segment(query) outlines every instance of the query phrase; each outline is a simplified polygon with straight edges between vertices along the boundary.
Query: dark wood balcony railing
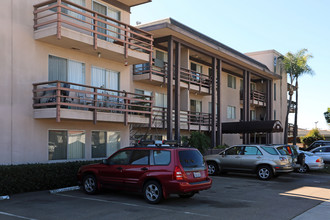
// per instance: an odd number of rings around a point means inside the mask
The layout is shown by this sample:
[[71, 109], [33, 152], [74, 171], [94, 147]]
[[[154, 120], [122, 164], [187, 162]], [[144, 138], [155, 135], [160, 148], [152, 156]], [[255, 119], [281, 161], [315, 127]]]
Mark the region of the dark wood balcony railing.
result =
[[56, 121], [60, 122], [60, 112], [61, 108], [94, 111], [93, 118], [95, 124], [97, 120], [97, 112], [108, 112], [124, 114], [124, 123], [128, 124], [128, 115], [131, 114], [142, 115], [149, 118], [151, 124], [152, 117], [153, 103], [152, 96], [143, 95], [124, 91], [112, 90], [108, 89], [61, 81], [51, 81], [47, 82], [37, 83], [33, 84], [33, 98], [34, 102], [33, 107], [34, 109], [47, 108], [56, 108]]
[[[181, 67], [180, 70], [180, 77], [181, 77], [180, 81], [188, 84], [190, 89], [190, 85], [198, 85], [200, 90], [202, 86], [203, 87], [210, 89], [211, 81], [209, 75], [207, 75]], [[162, 76], [165, 83], [167, 76], [167, 71], [168, 67], [167, 62], [163, 62], [162, 65], [155, 65], [155, 61], [153, 59], [151, 71], [150, 69], [150, 65], [149, 63], [134, 65], [133, 72], [134, 75], [149, 74], [149, 78], [151, 79], [151, 74], [155, 75]], [[175, 68], [175, 66], [172, 67]]]
[[[262, 103], [262, 105], [265, 105], [266, 103], [266, 96], [264, 92], [256, 91], [257, 90], [252, 90], [250, 94], [250, 101], [252, 101], [252, 103]], [[240, 100], [243, 100], [243, 90], [240, 90]]]
[[61, 28], [66, 27], [79, 32], [92, 36], [94, 40], [94, 47], [96, 50], [99, 40], [103, 40], [115, 43], [123, 46], [126, 59], [128, 55], [127, 50], [129, 49], [140, 51], [152, 55], [153, 36], [149, 33], [137, 28], [97, 12], [73, 3], [67, 0], [50, 0], [34, 5], [34, 31], [41, 29], [46, 28], [53, 24], [57, 24], [57, 38], [61, 39]]
[[[210, 130], [211, 122], [211, 114], [207, 113], [200, 112], [186, 111], [180, 111], [180, 123], [183, 123], [188, 125], [188, 129], [189, 131], [192, 125], [197, 125], [200, 131], [202, 126], [207, 126]], [[166, 129], [167, 117], [167, 108], [154, 106], [153, 109], [153, 121], [156, 125], [158, 123], [157, 122], [161, 124], [162, 128]], [[174, 110], [173, 113], [174, 115]]]

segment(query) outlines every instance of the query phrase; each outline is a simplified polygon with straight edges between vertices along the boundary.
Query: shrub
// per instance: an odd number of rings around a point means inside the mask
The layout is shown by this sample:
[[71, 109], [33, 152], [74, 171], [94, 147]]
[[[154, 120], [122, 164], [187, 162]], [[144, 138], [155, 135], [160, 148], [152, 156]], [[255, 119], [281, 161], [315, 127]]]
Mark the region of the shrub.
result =
[[209, 137], [205, 134], [200, 132], [192, 132], [190, 138], [188, 138], [188, 142], [190, 146], [196, 148], [197, 148], [203, 155], [206, 151], [210, 146], [210, 142], [211, 142]]
[[99, 162], [100, 161], [79, 161], [75, 162], [58, 163], [46, 164], [34, 164], [12, 165], [0, 165], [0, 195], [3, 195], [26, 192], [42, 190], [46, 190], [59, 188], [72, 186], [77, 185], [77, 177], [76, 177], [78, 169], [83, 165]]
[[304, 145], [308, 145], [308, 146], [312, 144], [314, 141], [321, 140], [325, 140], [324, 136], [320, 134], [320, 131], [316, 128], [313, 129], [305, 136], [301, 138], [301, 140]]

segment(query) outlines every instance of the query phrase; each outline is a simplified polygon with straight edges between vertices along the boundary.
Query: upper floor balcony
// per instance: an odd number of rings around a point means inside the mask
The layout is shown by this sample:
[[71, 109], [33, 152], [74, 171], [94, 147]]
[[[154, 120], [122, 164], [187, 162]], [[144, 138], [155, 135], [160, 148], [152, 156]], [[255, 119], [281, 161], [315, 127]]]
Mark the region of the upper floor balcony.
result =
[[[267, 105], [266, 98], [266, 94], [263, 92], [255, 90], [252, 90], [250, 94], [250, 104], [261, 107], [266, 107]], [[243, 100], [243, 90], [240, 90], [240, 100]]]
[[78, 50], [85, 53], [109, 59], [129, 65], [144, 62], [150, 62], [153, 44], [153, 36], [149, 33], [98, 12], [79, 5], [66, 0], [50, 0], [34, 5], [34, 35], [35, 39], [64, 48]]
[[[162, 84], [167, 84], [168, 66], [167, 62], [162, 62], [160, 63], [154, 60], [153, 60], [151, 68], [149, 63], [140, 64], [134, 65], [133, 72], [133, 79], [138, 81], [142, 81], [150, 83], [157, 85]], [[180, 83], [181, 81], [180, 87], [189, 89], [189, 90], [208, 95], [210, 94], [211, 81], [209, 76], [186, 68], [180, 67]], [[175, 79], [175, 76], [172, 77]]]
[[33, 98], [34, 118], [39, 119], [45, 118], [43, 119], [55, 118], [58, 123], [61, 119], [82, 120], [89, 120], [95, 123], [98, 121], [111, 122], [121, 122], [127, 125], [128, 123], [139, 124], [151, 124], [153, 104], [152, 96], [137, 94], [124, 91], [106, 89], [101, 87], [96, 87], [60, 81], [51, 81], [47, 82], [37, 83], [33, 84]]

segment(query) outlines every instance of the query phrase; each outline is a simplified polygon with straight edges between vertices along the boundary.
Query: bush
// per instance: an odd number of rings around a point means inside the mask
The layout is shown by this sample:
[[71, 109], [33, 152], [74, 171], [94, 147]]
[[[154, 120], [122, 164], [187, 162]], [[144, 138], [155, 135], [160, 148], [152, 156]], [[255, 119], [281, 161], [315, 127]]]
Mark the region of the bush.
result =
[[46, 164], [35, 164], [13, 165], [0, 165], [0, 195], [6, 195], [10, 194], [26, 192], [42, 190], [46, 190], [67, 187], [77, 185], [77, 172], [79, 168], [83, 165], [100, 162], [101, 161], [79, 161], [75, 162], [58, 163]]
[[190, 146], [196, 148], [197, 148], [203, 155], [210, 146], [210, 142], [211, 142], [209, 137], [205, 134], [200, 132], [192, 132], [190, 138], [187, 139]]
[[308, 145], [308, 146], [312, 144], [314, 141], [321, 140], [325, 140], [325, 137], [324, 136], [320, 134], [319, 130], [316, 128], [312, 129], [306, 136], [302, 137], [301, 136], [301, 140], [304, 145]]

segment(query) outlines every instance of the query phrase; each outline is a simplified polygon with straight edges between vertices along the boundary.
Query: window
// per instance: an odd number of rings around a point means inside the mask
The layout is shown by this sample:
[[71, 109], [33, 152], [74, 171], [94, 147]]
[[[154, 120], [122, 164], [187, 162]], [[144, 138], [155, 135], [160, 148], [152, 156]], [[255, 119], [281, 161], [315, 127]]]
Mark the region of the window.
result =
[[225, 151], [225, 155], [240, 155], [243, 149], [243, 147], [241, 146], [237, 146], [233, 147]]
[[182, 150], [184, 151], [179, 151], [179, 159], [181, 164], [183, 168], [191, 168], [204, 167], [204, 164], [203, 157], [199, 151], [195, 150]]
[[[85, 64], [80, 62], [70, 60], [50, 55], [49, 54], [48, 71], [48, 80], [51, 81], [57, 81], [55, 80], [63, 81], [80, 84], [85, 84]], [[71, 88], [80, 89], [80, 87], [71, 85]]]
[[160, 107], [166, 108], [167, 106], [167, 94], [161, 93], [157, 93], [156, 91], [155, 96], [155, 106]]
[[171, 159], [171, 153], [172, 152], [163, 150], [159, 150], [157, 151], [153, 151], [154, 163], [154, 165], [168, 165], [170, 163]]
[[274, 83], [274, 101], [276, 101], [276, 83]]
[[290, 155], [290, 154], [285, 146], [283, 146], [275, 148], [278, 150], [281, 155]]
[[260, 147], [268, 153], [272, 155], [278, 155], [277, 151], [272, 147]]
[[202, 101], [196, 100], [190, 100], [190, 108], [191, 112], [197, 113], [202, 112]]
[[277, 59], [277, 57], [274, 57], [274, 73], [276, 73]]
[[191, 69], [193, 76], [192, 74], [192, 78], [197, 79], [199, 79], [200, 74], [202, 74], [202, 65], [194, 63], [191, 62]]
[[[92, 66], [92, 86], [115, 90], [120, 90], [120, 72], [115, 71], [97, 67]], [[111, 94], [116, 95], [118, 94], [115, 92], [110, 92]]]
[[255, 121], [256, 119], [256, 111], [254, 110], [250, 110], [250, 119], [251, 121]]
[[125, 151], [121, 151], [114, 155], [113, 157], [109, 158], [108, 163], [110, 165], [128, 165], [129, 163], [129, 162], [132, 152], [131, 150], [127, 150]]
[[120, 149], [120, 132], [106, 131], [92, 131], [92, 138], [91, 142], [92, 148], [92, 158], [102, 158], [107, 157], [111, 155], [115, 152]]
[[246, 146], [244, 151], [244, 155], [262, 155], [262, 154], [258, 148], [256, 147], [250, 146]]
[[[86, 20], [85, 16], [82, 15], [75, 12], [71, 10], [65, 9], [67, 8], [62, 8], [62, 10], [61, 12], [70, 16], [74, 18], [82, 20]], [[63, 2], [62, 5], [64, 5], [74, 10], [76, 10], [82, 13], [86, 13], [85, 12], [84, 10], [68, 4]], [[73, 3], [84, 7], [86, 6], [85, 0], [69, 0]], [[56, 7], [51, 9], [52, 11], [57, 12], [57, 8]], [[58, 3], [51, 3], [49, 6], [57, 4]]]
[[128, 164], [135, 165], [148, 165], [149, 163], [149, 159], [150, 151], [148, 150], [136, 150], [132, 152], [132, 155], [130, 159], [130, 163]]
[[[150, 96], [152, 96], [152, 92], [150, 91], [138, 89], [135, 89], [135, 93], [138, 94]], [[148, 97], [146, 97], [146, 100], [150, 100], [150, 98]], [[140, 98], [142, 97], [138, 97], [136, 98]]]
[[155, 50], [154, 55], [155, 60], [154, 63], [155, 66], [158, 67], [162, 69], [164, 68], [165, 62], [167, 62], [168, 56], [167, 58], [167, 53], [159, 50]]
[[227, 119], [236, 119], [236, 107], [232, 106], [227, 106]]
[[84, 131], [64, 130], [49, 130], [48, 142], [48, 146], [49, 160], [56, 160], [77, 159], [81, 159], [85, 158], [85, 133]]
[[229, 88], [237, 89], [236, 88], [236, 77], [232, 76], [233, 75], [228, 74], [228, 84], [227, 84]]

